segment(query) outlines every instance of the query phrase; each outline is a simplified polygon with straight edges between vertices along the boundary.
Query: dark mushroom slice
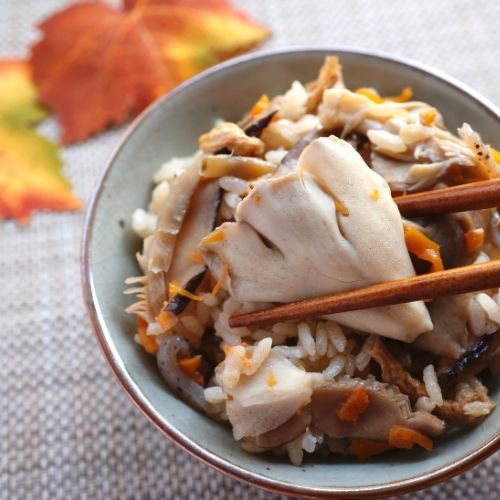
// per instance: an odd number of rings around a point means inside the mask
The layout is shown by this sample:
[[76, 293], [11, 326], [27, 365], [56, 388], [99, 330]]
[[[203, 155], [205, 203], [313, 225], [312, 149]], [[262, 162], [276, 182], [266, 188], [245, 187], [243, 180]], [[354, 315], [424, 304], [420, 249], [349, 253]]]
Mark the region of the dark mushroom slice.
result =
[[191, 406], [200, 411], [206, 412], [208, 408], [208, 404], [204, 396], [204, 388], [193, 379], [184, 373], [178, 364], [178, 357], [188, 357], [192, 355], [190, 343], [184, 337], [173, 335], [167, 337], [160, 342], [160, 346], [157, 355], [157, 361], [160, 372], [162, 376], [171, 390]]
[[[192, 257], [197, 255], [199, 251], [198, 246], [202, 239], [214, 229], [222, 197], [222, 191], [217, 181], [201, 181], [193, 196], [177, 239], [174, 256], [169, 271], [165, 276], [165, 282], [178, 281], [187, 292], [194, 293], [202, 282], [207, 272], [206, 264], [194, 261]], [[180, 294], [176, 294], [165, 307], [165, 311], [178, 315], [186, 308], [191, 299]]]
[[[444, 420], [447, 424], [456, 427], [469, 427], [477, 425], [483, 421], [486, 417], [495, 407], [495, 402], [489, 398], [487, 387], [477, 382], [473, 387], [467, 384], [460, 384], [455, 388], [454, 392], [449, 399], [444, 400], [443, 405], [435, 408], [433, 412], [440, 418]], [[467, 406], [473, 403], [481, 403], [486, 411], [475, 413]]]
[[252, 121], [244, 128], [244, 132], [250, 137], [260, 137], [262, 132], [269, 124], [272, 120], [275, 115], [277, 114], [278, 110], [274, 110], [265, 115]]
[[[416, 430], [428, 436], [435, 436], [443, 433], [445, 429], [444, 422], [428, 412], [422, 411], [412, 411], [408, 397], [400, 392], [397, 387], [379, 382], [372, 378], [364, 380], [356, 378], [340, 378], [339, 380], [325, 382], [314, 390], [311, 403], [312, 426], [331, 437], [336, 438], [359, 438], [370, 439], [387, 442], [392, 425], [399, 425]], [[343, 421], [338, 417], [337, 413], [345, 400], [353, 391], [362, 386], [368, 394], [369, 404], [365, 411], [361, 414], [356, 422]]]
[[381, 368], [381, 377], [383, 382], [395, 385], [401, 390], [401, 392], [409, 397], [412, 403], [415, 403], [418, 398], [423, 396], [427, 396], [427, 392], [423, 383], [411, 376], [407, 370], [396, 360], [384, 343], [382, 339], [377, 338], [371, 350], [371, 356]]
[[279, 447], [294, 440], [305, 431], [311, 422], [311, 416], [309, 406], [307, 406], [287, 421], [276, 428], [269, 431], [263, 434], [256, 436], [255, 443], [259, 448], [266, 448], [270, 449]]
[[[169, 313], [174, 314], [178, 316], [184, 311], [189, 304], [191, 300], [188, 296], [177, 294], [170, 300], [169, 300], [164, 310]], [[194, 294], [206, 275], [207, 267], [204, 267], [203, 270], [191, 278], [183, 287], [187, 292]]]
[[439, 375], [439, 383], [442, 390], [445, 391], [448, 389], [462, 377], [477, 375], [485, 369], [489, 364], [492, 358], [500, 348], [500, 331], [494, 334], [484, 336], [478, 341], [456, 361], [451, 369]]
[[[443, 405], [435, 407], [433, 413], [449, 425], [457, 427], [465, 427], [475, 425], [484, 419], [486, 415], [476, 415], [468, 414], [466, 404], [473, 402], [485, 403], [491, 409], [494, 405], [487, 395], [487, 389], [481, 385], [476, 387], [465, 387], [452, 391], [448, 391], [447, 398], [443, 401]], [[428, 396], [424, 383], [412, 377], [392, 356], [383, 343], [379, 339], [372, 350], [372, 356], [382, 369], [382, 381], [394, 384], [415, 403], [417, 399], [423, 396]], [[487, 366], [489, 358], [485, 350], [483, 342], [479, 342], [476, 351], [477, 357], [470, 355], [466, 358], [472, 361], [465, 363], [458, 361], [451, 370], [450, 374], [446, 373], [439, 378], [440, 386], [444, 393], [459, 377], [478, 373]], [[491, 339], [490, 350], [491, 356], [498, 348], [498, 339]]]
[[287, 153], [283, 158], [274, 173], [275, 178], [276, 177], [282, 176], [295, 171], [299, 158], [304, 149], [314, 140], [320, 137], [327, 135], [323, 129], [318, 130], [314, 130], [308, 133], [297, 142]]

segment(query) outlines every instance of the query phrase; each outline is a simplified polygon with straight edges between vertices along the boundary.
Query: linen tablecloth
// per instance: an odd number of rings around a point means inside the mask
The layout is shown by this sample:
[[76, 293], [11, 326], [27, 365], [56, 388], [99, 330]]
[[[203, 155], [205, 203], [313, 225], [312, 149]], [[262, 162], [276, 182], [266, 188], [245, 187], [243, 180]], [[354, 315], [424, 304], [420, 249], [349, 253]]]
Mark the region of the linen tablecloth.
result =
[[[279, 498], [275, 495], [229, 479], [194, 459], [171, 443], [140, 414], [114, 379], [95, 341], [81, 296], [79, 261], [80, 243], [84, 211], [70, 214], [36, 214], [28, 228], [10, 222], [0, 222], [0, 499], [98, 499], [111, 498], [144, 499], [205, 498], [210, 499]], [[408, 0], [390, 1], [334, 0], [330, 1], [272, 0], [234, 0], [234, 4], [271, 27], [275, 35], [262, 48], [308, 45], [339, 45], [372, 49], [409, 57], [436, 67], [464, 81], [498, 105], [500, 101], [500, 3], [487, 0]], [[62, 0], [0, 0], [0, 57], [26, 55], [29, 44], [38, 36], [33, 24], [69, 2]], [[122, 126], [64, 150], [65, 172], [73, 183], [76, 192], [85, 202], [89, 199], [109, 155], [124, 131]], [[499, 497], [500, 458], [498, 454], [463, 475], [411, 496], [418, 499], [459, 498], [490, 499]], [[47, 120], [40, 129], [51, 138], [59, 137], [54, 120]]]

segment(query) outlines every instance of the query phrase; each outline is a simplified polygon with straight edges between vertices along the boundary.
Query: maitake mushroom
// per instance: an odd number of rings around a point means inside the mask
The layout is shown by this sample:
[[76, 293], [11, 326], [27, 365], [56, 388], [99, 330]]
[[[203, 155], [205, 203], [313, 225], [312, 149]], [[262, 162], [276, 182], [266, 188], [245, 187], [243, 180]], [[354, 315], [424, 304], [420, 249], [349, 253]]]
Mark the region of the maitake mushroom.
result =
[[[206, 260], [213, 274], [219, 277], [225, 264], [229, 274], [224, 287], [239, 301], [289, 302], [320, 295], [353, 289], [380, 282], [413, 276], [415, 273], [404, 242], [402, 221], [386, 182], [366, 165], [358, 153], [346, 142], [333, 136], [314, 140], [302, 153], [296, 171], [286, 175], [258, 181], [248, 197], [238, 205], [235, 216], [236, 222], [226, 223], [218, 227], [218, 238], [207, 238], [202, 246]], [[340, 323], [364, 331], [411, 342], [421, 333], [432, 329], [432, 322], [423, 302], [413, 302], [407, 304], [338, 314], [331, 316]]]

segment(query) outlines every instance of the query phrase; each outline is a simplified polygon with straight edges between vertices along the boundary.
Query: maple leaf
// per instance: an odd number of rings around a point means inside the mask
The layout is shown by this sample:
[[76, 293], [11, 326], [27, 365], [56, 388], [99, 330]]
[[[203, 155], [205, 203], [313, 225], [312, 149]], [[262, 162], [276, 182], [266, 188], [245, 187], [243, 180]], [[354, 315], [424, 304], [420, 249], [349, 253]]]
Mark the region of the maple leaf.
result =
[[144, 24], [161, 49], [165, 62], [179, 80], [185, 79], [208, 67], [237, 54], [249, 50], [269, 36], [270, 32], [258, 24], [252, 21], [243, 13], [232, 8], [227, 0], [149, 0], [146, 7], [142, 0], [124, 0], [124, 6], [127, 10], [143, 8], [142, 15]]
[[30, 127], [41, 121], [48, 113], [36, 103], [36, 90], [31, 80], [29, 65], [22, 61], [8, 60], [0, 62], [0, 219], [14, 218], [23, 223], [27, 223], [33, 211], [37, 209], [59, 210], [74, 210], [80, 207], [80, 201], [71, 194], [70, 184], [61, 174], [61, 161], [55, 144], [38, 134]]
[[221, 60], [252, 47], [267, 37], [269, 32], [239, 12], [232, 9], [226, 0], [124, 0], [123, 9], [119, 11], [100, 3], [90, 2], [73, 5], [49, 18], [39, 26], [44, 37], [32, 47], [31, 62], [41, 101], [56, 112], [63, 130], [62, 140], [65, 144], [82, 140], [112, 124], [119, 124], [140, 111], [162, 94], [193, 74]]

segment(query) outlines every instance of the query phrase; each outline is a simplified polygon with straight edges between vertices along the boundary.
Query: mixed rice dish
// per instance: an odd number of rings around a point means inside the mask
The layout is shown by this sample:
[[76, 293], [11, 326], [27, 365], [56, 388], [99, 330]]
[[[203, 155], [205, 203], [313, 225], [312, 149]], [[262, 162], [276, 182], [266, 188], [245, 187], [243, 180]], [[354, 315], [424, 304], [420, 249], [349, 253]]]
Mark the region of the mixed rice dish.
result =
[[295, 81], [286, 93], [273, 97], [261, 96], [239, 123], [220, 121], [199, 138], [199, 150], [191, 157], [170, 159], [154, 174], [154, 186], [148, 210], [137, 209], [132, 216], [132, 228], [143, 240], [142, 252], [136, 256], [142, 274], [126, 281], [137, 300], [126, 310], [137, 317], [136, 341], [157, 358], [159, 370], [171, 390], [195, 409], [231, 426], [234, 437], [247, 452], [286, 454], [293, 464], [301, 464], [305, 453], [324, 457], [336, 453], [367, 459], [394, 449], [419, 447], [432, 450], [434, 438], [452, 429], [478, 425], [496, 408], [485, 384], [500, 372], [500, 290], [489, 290], [422, 301], [252, 327], [229, 327], [230, 316], [295, 301], [498, 258], [500, 243], [500, 216], [496, 208], [413, 219], [401, 218], [393, 196], [500, 177], [500, 156], [465, 122], [456, 135], [447, 129], [438, 108], [413, 99], [411, 88], [404, 88], [399, 96], [383, 97], [373, 88], [346, 89], [339, 60], [327, 56], [316, 80], [305, 84]]

